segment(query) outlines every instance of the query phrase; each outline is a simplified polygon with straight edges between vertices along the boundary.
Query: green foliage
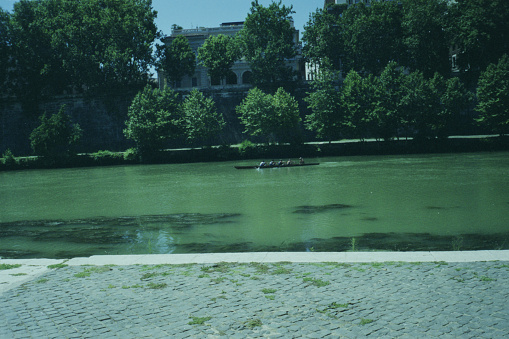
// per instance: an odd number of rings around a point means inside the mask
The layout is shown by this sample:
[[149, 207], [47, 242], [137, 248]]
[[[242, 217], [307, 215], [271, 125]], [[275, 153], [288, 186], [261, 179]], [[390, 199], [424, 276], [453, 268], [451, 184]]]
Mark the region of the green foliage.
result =
[[7, 167], [12, 167], [17, 165], [18, 163], [17, 159], [14, 156], [14, 155], [10, 149], [8, 149], [3, 153], [2, 158], [2, 164], [6, 166]]
[[347, 128], [347, 133], [352, 137], [358, 138], [362, 139], [366, 137], [373, 121], [373, 113], [375, 109], [375, 88], [377, 79], [371, 75], [363, 79], [356, 71], [351, 70], [347, 75], [344, 81], [341, 96], [342, 106], [347, 118], [346, 122]]
[[332, 11], [319, 9], [314, 13], [310, 13], [310, 18], [304, 29], [302, 39], [305, 44], [303, 48], [303, 54], [305, 58], [321, 68], [325, 67], [329, 67], [334, 70], [341, 70], [341, 60], [345, 55], [344, 41], [342, 35], [341, 22], [341, 18], [340, 14], [347, 8], [338, 6], [336, 11]]
[[401, 125], [402, 121], [401, 100], [404, 93], [404, 75], [402, 70], [396, 62], [390, 62], [385, 68], [380, 76], [378, 83], [375, 89], [375, 96], [377, 101], [374, 112], [374, 116], [376, 127], [375, 135], [384, 139], [387, 140], [398, 134], [398, 129]]
[[166, 87], [162, 90], [156, 89], [146, 86], [144, 90], [138, 93], [130, 105], [126, 122], [126, 129], [124, 129], [124, 134], [127, 138], [135, 141], [138, 154], [143, 155], [150, 154], [163, 148], [167, 140], [181, 136], [183, 133], [181, 112], [182, 108], [177, 95], [172, 89]]
[[62, 90], [86, 90], [101, 92], [114, 89], [138, 88], [144, 86], [148, 81], [147, 73], [153, 62], [152, 45], [158, 33], [154, 21], [157, 14], [152, 8], [152, 0], [95, 0], [81, 1], [63, 0], [29, 1], [23, 0], [15, 3], [10, 22], [12, 77], [15, 93], [19, 99], [35, 101], [40, 97], [46, 95], [60, 94]]
[[294, 29], [291, 23], [292, 19], [293, 7], [285, 7], [279, 0], [279, 3], [273, 2], [267, 7], [262, 6], [256, 0], [251, 3], [250, 12], [245, 20], [243, 28], [240, 34], [240, 40], [242, 44], [243, 54], [246, 60], [250, 64], [253, 74], [253, 81], [256, 85], [280, 83], [291, 79], [293, 71], [287, 64], [287, 60], [293, 58], [296, 54], [296, 47], [293, 41]]
[[256, 149], [257, 145], [254, 143], [248, 140], [244, 140], [239, 146], [239, 150], [240, 154], [245, 154], [250, 152]]
[[221, 79], [227, 77], [234, 63], [240, 58], [241, 54], [240, 47], [236, 38], [220, 34], [216, 36], [212, 35], [207, 38], [202, 46], [198, 48], [198, 58], [207, 69], [207, 73], [213, 80], [214, 78]]
[[10, 42], [9, 35], [9, 23], [10, 17], [9, 13], [0, 8], [0, 91], [3, 93], [7, 93], [10, 87], [6, 85], [7, 75], [9, 68]]
[[368, 7], [362, 3], [348, 8], [343, 14], [341, 21], [341, 27], [345, 49], [349, 51], [343, 61], [347, 70], [354, 69], [358, 71], [365, 70], [378, 75], [390, 60], [399, 60], [404, 53], [403, 36], [401, 26], [402, 16], [402, 12], [396, 1], [375, 1]]
[[296, 136], [298, 127], [300, 120], [298, 105], [295, 99], [288, 93], [281, 88], [278, 89], [275, 95], [266, 94], [258, 88], [254, 88], [249, 91], [247, 96], [236, 109], [242, 123], [246, 127], [245, 132], [253, 136], [262, 135], [267, 142], [279, 140], [280, 141], [289, 141]]
[[509, 12], [509, 2], [505, 0], [459, 0], [452, 3], [450, 11], [454, 25], [454, 34], [453, 41], [461, 50], [458, 59], [459, 67], [461, 71], [469, 71], [478, 72], [483, 70], [491, 63], [496, 63], [509, 49]]
[[316, 132], [318, 137], [325, 138], [330, 141], [338, 139], [345, 123], [344, 111], [341, 109], [340, 92], [334, 87], [338, 81], [338, 73], [331, 71], [326, 67], [321, 69], [316, 76], [316, 80], [312, 82], [313, 91], [308, 94], [305, 100], [308, 103], [312, 113], [306, 116], [305, 124], [307, 129], [311, 130]]
[[183, 109], [186, 125], [187, 139], [193, 141], [200, 141], [203, 145], [208, 144], [210, 145], [214, 138], [218, 136], [225, 124], [223, 117], [216, 111], [214, 102], [211, 98], [207, 98], [199, 91], [195, 89], [185, 99], [183, 105]]
[[8, 264], [0, 263], [0, 270], [5, 270], [18, 268], [22, 266], [21, 264]]
[[446, 0], [407, 0], [403, 2], [403, 9], [404, 15], [402, 23], [402, 27], [404, 32], [404, 43], [408, 52], [408, 64], [412, 69], [419, 70], [423, 73], [426, 78], [431, 78], [436, 71], [445, 76], [450, 72], [449, 55], [450, 40], [448, 34], [449, 21], [448, 14], [448, 5]]
[[490, 64], [484, 72], [480, 75], [477, 91], [477, 104], [476, 109], [480, 114], [478, 122], [490, 128], [490, 130], [501, 135], [508, 133], [509, 129], [509, 57], [506, 53], [496, 64]]
[[186, 75], [191, 76], [193, 75], [196, 67], [196, 56], [190, 46], [188, 39], [184, 35], [179, 35], [172, 40], [170, 44], [158, 47], [159, 67], [163, 69], [171, 82], [178, 82]]
[[207, 321], [208, 321], [212, 319], [213, 318], [209, 316], [207, 317], [197, 317], [193, 316], [192, 319], [193, 320], [187, 323], [190, 325], [202, 325]]
[[40, 118], [40, 125], [31, 132], [30, 136], [31, 146], [35, 154], [38, 155], [50, 158], [64, 158], [70, 156], [73, 152], [73, 148], [80, 140], [82, 132], [78, 124], [72, 124], [70, 116], [65, 113], [66, 106], [62, 105], [57, 113], [48, 118], [45, 112]]

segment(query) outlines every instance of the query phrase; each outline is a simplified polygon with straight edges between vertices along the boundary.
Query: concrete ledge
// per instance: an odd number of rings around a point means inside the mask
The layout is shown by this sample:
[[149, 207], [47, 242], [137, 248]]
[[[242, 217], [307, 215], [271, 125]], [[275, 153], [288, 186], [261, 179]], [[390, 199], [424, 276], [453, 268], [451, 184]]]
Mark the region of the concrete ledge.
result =
[[179, 264], [198, 263], [202, 264], [224, 262], [238, 262], [242, 263], [257, 262], [279, 262], [284, 261], [297, 263], [302, 262], [386, 262], [391, 261], [414, 262], [432, 262], [436, 261], [455, 262], [498, 261], [509, 261], [509, 250], [497, 251], [421, 252], [266, 252], [232, 253], [188, 254], [165, 254], [143, 255], [110, 255], [93, 256], [86, 258], [74, 258], [66, 262], [67, 265], [75, 266], [80, 265], [126, 265], [143, 264], [147, 265], [160, 264]]

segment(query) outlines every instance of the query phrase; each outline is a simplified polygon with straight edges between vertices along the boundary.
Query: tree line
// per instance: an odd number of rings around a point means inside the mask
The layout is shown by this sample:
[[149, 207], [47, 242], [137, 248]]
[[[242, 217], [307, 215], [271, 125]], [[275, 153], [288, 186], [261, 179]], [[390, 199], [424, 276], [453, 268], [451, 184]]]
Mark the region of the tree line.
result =
[[[3, 94], [13, 95], [30, 111], [41, 98], [66, 92], [83, 92], [91, 95], [128, 90], [140, 91], [131, 104], [126, 122], [125, 136], [135, 141], [140, 152], [161, 148], [171, 138], [185, 138], [206, 144], [224, 127], [224, 119], [215, 109], [212, 101], [196, 91], [182, 101], [172, 90], [147, 88], [149, 67], [162, 68], [174, 82], [193, 72], [197, 61], [206, 66], [210, 77], [224, 78], [235, 61], [242, 58], [249, 63], [253, 72], [253, 88], [236, 111], [247, 135], [261, 137], [268, 142], [299, 142], [301, 117], [291, 90], [297, 76], [287, 62], [297, 55], [298, 50], [293, 41], [294, 30], [291, 24], [292, 8], [275, 1], [266, 7], [253, 0], [241, 32], [235, 37], [211, 36], [198, 51], [198, 60], [185, 37], [179, 36], [170, 44], [153, 47], [156, 40], [164, 37], [153, 22], [157, 15], [150, 0], [92, 0], [82, 1], [60, 0], [19, 0], [11, 13], [0, 10], [0, 88]], [[326, 140], [348, 137], [389, 139], [400, 136], [423, 138], [447, 136], [459, 113], [472, 102], [479, 114], [479, 120], [493, 132], [503, 134], [508, 130], [508, 47], [509, 3], [503, 0], [401, 0], [349, 6], [337, 5], [311, 13], [303, 35], [302, 58], [316, 66], [316, 76], [306, 100], [312, 113], [303, 118], [305, 127]], [[457, 49], [456, 65], [461, 77], [450, 77], [450, 48]], [[41, 125], [50, 125], [51, 119], [43, 115]], [[64, 124], [76, 132], [80, 129], [68, 121]]]

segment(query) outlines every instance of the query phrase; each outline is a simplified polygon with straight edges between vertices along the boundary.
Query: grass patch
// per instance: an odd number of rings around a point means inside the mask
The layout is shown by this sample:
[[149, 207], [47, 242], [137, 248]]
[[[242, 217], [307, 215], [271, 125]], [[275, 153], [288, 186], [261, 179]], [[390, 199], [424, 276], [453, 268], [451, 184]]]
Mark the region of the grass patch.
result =
[[0, 264], [0, 270], [5, 270], [18, 268], [22, 266], [21, 264]]
[[155, 283], [151, 282], [147, 284], [147, 288], [150, 289], [162, 289], [167, 287], [167, 284], [165, 283]]
[[189, 322], [187, 323], [190, 325], [202, 325], [207, 321], [208, 321], [213, 318], [209, 316], [207, 317], [194, 317], [194, 316], [190, 318], [193, 319]]
[[482, 276], [478, 278], [481, 280], [479, 281], [496, 281], [496, 279], [488, 277], [489, 276]]
[[262, 263], [253, 262], [249, 264], [251, 265], [250, 266], [255, 268], [257, 272], [257, 273], [261, 274], [265, 274], [269, 273], [270, 269], [271, 268], [267, 265]]
[[224, 277], [219, 277], [217, 278], [211, 279], [211, 281], [217, 284], [222, 282], [227, 279]]
[[139, 279], [141, 280], [145, 280], [155, 277], [159, 275], [159, 273], [153, 272], [150, 272], [143, 274], [141, 278]]
[[302, 279], [304, 280], [302, 281], [307, 282], [317, 287], [322, 287], [326, 286], [330, 284], [330, 282], [321, 280], [322, 279], [318, 279], [307, 277], [306, 277]]
[[273, 295], [265, 295], [265, 299], [266, 298], [270, 300], [275, 300], [275, 296]]
[[52, 269], [60, 269], [68, 266], [69, 265], [62, 263], [58, 263], [60, 264], [48, 265], [47, 268]]
[[276, 292], [278, 290], [271, 288], [266, 288], [262, 289], [262, 292], [265, 294], [271, 294]]
[[375, 321], [371, 319], [362, 318], [360, 321], [359, 325], [363, 326], [364, 325], [370, 324], [371, 323]]
[[214, 272], [225, 273], [229, 272], [231, 268], [235, 266], [235, 264], [233, 263], [223, 262], [219, 262], [219, 263], [209, 266], [207, 266], [201, 267], [201, 271], [205, 272], [206, 273], [210, 273]]
[[112, 269], [106, 266], [92, 266], [90, 267], [85, 268], [83, 272], [81, 272], [74, 274], [75, 277], [80, 278], [88, 277], [93, 273], [103, 273], [111, 270]]
[[29, 274], [26, 273], [17, 273], [13, 274], [9, 274], [12, 276], [24, 276]]
[[42, 278], [40, 279], [35, 281], [35, 283], [39, 284], [48, 282], [50, 280], [46, 278]]
[[137, 288], [141, 288], [144, 286], [137, 284], [131, 286], [125, 285], [123, 285], [122, 288], [123, 289]]
[[263, 325], [261, 321], [262, 320], [256, 319], [251, 319], [249, 320], [244, 322], [244, 326], [247, 328], [252, 329], [256, 327], [261, 327]]

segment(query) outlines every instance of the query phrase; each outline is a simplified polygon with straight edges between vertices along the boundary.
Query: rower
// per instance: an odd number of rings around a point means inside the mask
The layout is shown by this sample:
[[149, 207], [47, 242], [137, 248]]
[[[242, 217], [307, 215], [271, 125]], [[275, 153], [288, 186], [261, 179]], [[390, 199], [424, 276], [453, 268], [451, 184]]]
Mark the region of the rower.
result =
[[299, 162], [300, 164], [304, 164], [304, 160], [301, 156], [299, 159]]

